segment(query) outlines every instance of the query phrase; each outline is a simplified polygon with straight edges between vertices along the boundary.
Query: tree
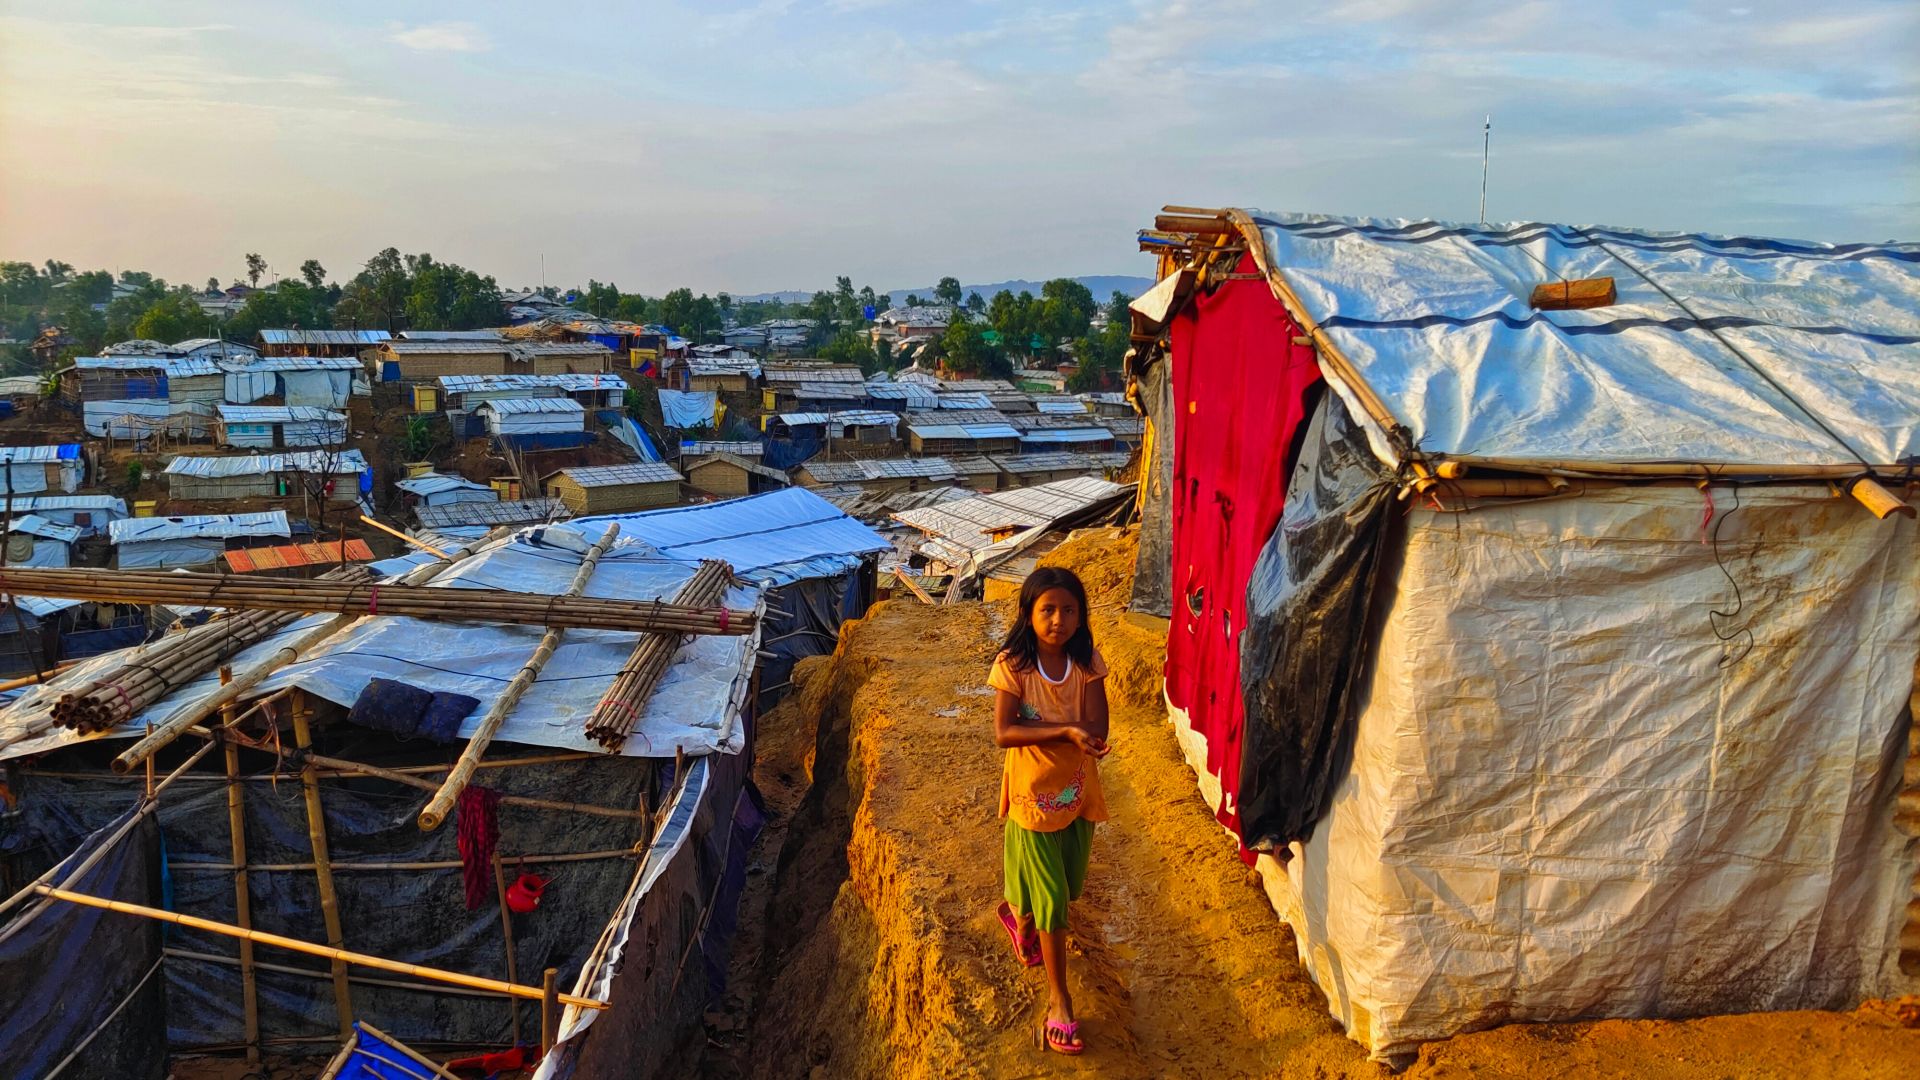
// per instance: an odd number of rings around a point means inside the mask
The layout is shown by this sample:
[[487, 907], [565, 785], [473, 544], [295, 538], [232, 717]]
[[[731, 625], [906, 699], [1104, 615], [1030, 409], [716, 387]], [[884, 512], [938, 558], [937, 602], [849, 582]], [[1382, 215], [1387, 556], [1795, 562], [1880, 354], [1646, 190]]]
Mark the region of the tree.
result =
[[869, 342], [869, 335], [859, 330], [849, 329], [839, 333], [819, 351], [820, 358], [836, 363], [853, 364], [859, 366], [863, 373], [870, 375], [880, 369], [880, 362]]
[[1081, 338], [1087, 334], [1090, 321], [1097, 307], [1090, 291], [1085, 285], [1068, 278], [1056, 278], [1043, 283], [1037, 330], [1055, 343]]
[[969, 293], [965, 302], [965, 307], [967, 311], [975, 315], [983, 314], [986, 309], [986, 305], [979, 292], [974, 291]]
[[325, 281], [326, 271], [318, 260], [310, 258], [301, 263], [300, 272], [303, 279], [311, 288], [318, 289], [322, 287]]
[[723, 327], [730, 324], [734, 303], [729, 293], [723, 291], [715, 295], [715, 302]]
[[979, 328], [966, 320], [954, 320], [936, 341], [937, 350], [942, 354], [948, 367], [958, 372], [1003, 377], [1010, 374], [1012, 369], [1003, 350], [988, 344]]
[[211, 276], [207, 279], [206, 286], [206, 292], [209, 294], [218, 293], [222, 291], [219, 284], [219, 278]]
[[46, 276], [50, 282], [56, 284], [66, 281], [74, 271], [74, 265], [53, 259], [48, 259], [43, 263]]
[[153, 284], [157, 281], [150, 272], [127, 270], [120, 272], [118, 279], [121, 284], [128, 285], [138, 288], [144, 288]]
[[248, 253], [245, 257], [248, 278], [251, 286], [257, 288], [259, 280], [265, 273], [267, 269], [267, 262], [258, 253]]
[[962, 290], [959, 279], [949, 276], [940, 279], [935, 290], [935, 300], [950, 307], [958, 307], [962, 302]]
[[877, 314], [884, 306], [872, 286], [862, 286], [859, 292], [858, 299], [863, 319], [866, 310], [871, 309]]
[[333, 313], [327, 302], [328, 298], [325, 290], [313, 288], [301, 281], [290, 279], [281, 282], [278, 288], [250, 294], [241, 310], [234, 315], [226, 325], [223, 336], [238, 340], [247, 340], [257, 335], [260, 330], [271, 328], [327, 329], [334, 325]]
[[131, 331], [133, 337], [170, 343], [204, 335], [210, 319], [189, 294], [182, 292], [169, 292], [149, 306], [132, 326]]
[[910, 293], [905, 299], [904, 306], [909, 308], [923, 306], [925, 302], [916, 294]]
[[396, 248], [388, 247], [370, 258], [360, 272], [343, 290], [334, 311], [334, 320], [356, 327], [399, 330], [398, 321], [404, 314], [412, 285], [405, 262]]

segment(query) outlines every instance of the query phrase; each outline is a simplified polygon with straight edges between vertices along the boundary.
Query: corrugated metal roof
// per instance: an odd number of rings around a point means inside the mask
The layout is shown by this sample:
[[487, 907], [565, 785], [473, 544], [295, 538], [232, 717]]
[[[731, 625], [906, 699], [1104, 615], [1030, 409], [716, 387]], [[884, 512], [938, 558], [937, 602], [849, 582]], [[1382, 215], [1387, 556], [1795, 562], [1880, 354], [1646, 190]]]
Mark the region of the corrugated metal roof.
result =
[[499, 330], [412, 330], [400, 332], [400, 338], [409, 341], [502, 341], [505, 340]]
[[230, 455], [182, 455], [172, 458], [164, 471], [166, 475], [180, 475], [211, 478], [262, 475], [287, 472], [354, 474], [364, 471], [368, 466], [358, 450], [348, 449], [335, 454], [317, 451], [234, 456]]
[[761, 377], [769, 384], [792, 384], [834, 382], [865, 383], [865, 374], [856, 366], [806, 365], [778, 364], [771, 363], [762, 365]]
[[1131, 489], [1126, 486], [1091, 477], [1079, 477], [1033, 487], [1016, 489], [894, 514], [893, 518], [944, 542], [943, 546], [974, 552], [996, 543], [991, 533], [1002, 529], [1043, 527], [1103, 500], [1121, 495]]
[[667, 464], [642, 462], [621, 465], [577, 467], [559, 470], [556, 475], [564, 476], [582, 487], [596, 487], [654, 483], [677, 482], [683, 479], [680, 473]]
[[347, 414], [311, 406], [251, 406], [220, 404], [217, 409], [223, 422], [234, 423], [345, 422]]
[[590, 355], [607, 356], [612, 352], [608, 347], [597, 342], [552, 342], [526, 341], [514, 343], [514, 352], [525, 356]]
[[288, 519], [283, 510], [246, 514], [129, 518], [113, 521], [109, 526], [109, 537], [113, 544], [195, 538], [228, 538], [262, 536], [291, 536]]
[[1115, 435], [1125, 437], [1135, 437], [1144, 434], [1144, 418], [1137, 416], [1121, 416], [1117, 417], [1095, 417], [1095, 422]]
[[83, 371], [119, 370], [160, 370], [170, 378], [183, 378], [219, 375], [223, 371], [214, 360], [202, 357], [100, 356], [75, 358], [73, 366]]
[[366, 367], [359, 359], [347, 357], [259, 357], [250, 359], [225, 361], [222, 365], [223, 370], [233, 373], [260, 371], [362, 370]]
[[426, 496], [456, 490], [465, 490], [494, 491], [490, 486], [472, 481], [460, 476], [436, 473], [429, 473], [424, 475], [399, 481], [394, 485], [401, 490], [419, 496]]
[[582, 414], [585, 410], [579, 402], [569, 397], [544, 397], [540, 398], [506, 398], [486, 400], [474, 408], [475, 412], [490, 411], [498, 415], [536, 414]]
[[1011, 455], [994, 455], [990, 459], [998, 469], [1011, 475], [1025, 475], [1070, 469], [1080, 469], [1090, 474], [1125, 466], [1132, 457], [1127, 452], [1078, 453], [1067, 451], [1056, 451]]
[[322, 330], [300, 329], [264, 329], [259, 332], [263, 343], [279, 345], [323, 345], [328, 346], [351, 345], [371, 346], [387, 342], [391, 336], [387, 330]]
[[1033, 400], [1037, 411], [1044, 414], [1086, 416], [1088, 411], [1084, 402], [1071, 398], [1043, 398], [1036, 395]]
[[570, 518], [572, 511], [559, 499], [537, 498], [511, 501], [472, 501], [417, 508], [415, 512], [421, 527], [432, 529], [454, 528], [473, 525], [500, 526], [526, 525]]
[[782, 392], [790, 393], [799, 400], [818, 400], [859, 401], [864, 400], [867, 395], [863, 384], [848, 382], [828, 383], [804, 383], [782, 388]]
[[940, 396], [929, 387], [915, 383], [879, 383], [869, 382], [866, 387], [867, 396], [877, 401], [903, 400], [909, 409], [923, 408], [930, 409], [940, 407]]
[[709, 377], [729, 375], [745, 375], [751, 378], [760, 378], [761, 368], [759, 361], [753, 358], [707, 357], [694, 357], [685, 362], [685, 367], [691, 376], [700, 377]]
[[625, 390], [628, 385], [619, 375], [611, 373], [555, 373], [557, 374], [443, 375], [436, 379], [442, 390], [451, 394], [506, 390], [518, 390], [556, 388], [569, 392], [600, 390]]
[[725, 453], [746, 457], [760, 457], [764, 455], [764, 445], [757, 441], [744, 441], [697, 440], [682, 442], [681, 449], [683, 456], [693, 456], [714, 453]]
[[937, 396], [937, 407], [942, 410], [993, 410], [993, 403], [984, 392], [974, 392], [972, 393], [942, 393]]
[[810, 461], [802, 467], [815, 479], [824, 483], [858, 482], [885, 479], [957, 480], [960, 475], [946, 459], [938, 457], [868, 459], [849, 461]]
[[788, 475], [778, 470], [765, 466], [754, 460], [725, 452], [711, 452], [695, 458], [683, 460], [683, 467], [688, 474], [710, 462], [721, 462], [784, 483], [788, 482]]
[[1018, 389], [1011, 382], [1001, 379], [973, 379], [971, 380], [941, 380], [939, 384], [941, 391], [965, 393], [1009, 391]]
[[421, 355], [484, 354], [508, 355], [512, 352], [512, 344], [503, 341], [493, 340], [401, 340], [380, 342], [382, 350], [396, 356]]
[[[224, 553], [224, 559], [232, 570], [242, 573], [265, 571], [312, 565], [338, 564], [342, 561], [342, 543], [338, 541], [233, 550]], [[375, 556], [365, 540], [349, 539], [344, 542], [344, 562], [366, 562], [374, 560]]]
[[1019, 438], [1020, 432], [1010, 425], [1003, 423], [938, 424], [909, 422], [908, 431], [922, 439], [969, 439], [973, 440]]
[[70, 544], [79, 540], [84, 534], [85, 530], [77, 526], [55, 522], [35, 514], [26, 514], [13, 518], [7, 527], [9, 531], [29, 534]]
[[893, 426], [901, 419], [897, 414], [882, 410], [854, 410], [787, 412], [777, 414], [777, 419], [791, 427], [804, 425], [833, 423], [842, 426]]
[[1112, 432], [1103, 427], [1087, 427], [1083, 428], [1053, 428], [1032, 430], [1020, 436], [1023, 443], [1072, 443], [1109, 441], [1114, 437]]
[[17, 512], [45, 511], [109, 511], [122, 515], [128, 513], [124, 499], [107, 495], [14, 495], [11, 503]]

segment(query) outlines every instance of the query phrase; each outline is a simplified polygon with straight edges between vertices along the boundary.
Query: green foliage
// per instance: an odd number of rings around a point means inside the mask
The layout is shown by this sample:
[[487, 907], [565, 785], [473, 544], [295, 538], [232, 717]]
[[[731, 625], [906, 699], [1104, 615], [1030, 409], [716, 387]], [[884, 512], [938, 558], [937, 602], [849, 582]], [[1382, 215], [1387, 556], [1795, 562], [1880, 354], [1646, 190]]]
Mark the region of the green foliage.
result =
[[960, 283], [957, 278], [949, 276], [940, 278], [935, 290], [935, 299], [940, 303], [955, 307], [961, 306], [962, 300], [962, 292]]
[[405, 308], [409, 329], [473, 329], [499, 325], [503, 308], [500, 291], [494, 278], [481, 276], [456, 264], [435, 262], [429, 253], [409, 257], [406, 262], [411, 278]]
[[689, 288], [679, 288], [668, 293], [659, 300], [659, 320], [678, 334], [696, 343], [702, 343], [721, 330], [718, 306], [712, 298], [704, 294], [696, 298]]
[[126, 483], [129, 488], [136, 488], [141, 484], [144, 477], [144, 466], [139, 461], [131, 461], [126, 468]]
[[1118, 388], [1120, 384], [1124, 357], [1130, 343], [1130, 328], [1129, 299], [1124, 293], [1114, 292], [1105, 306], [1108, 324], [1100, 330], [1091, 330], [1073, 343], [1073, 353], [1080, 367], [1068, 382], [1068, 388], [1076, 393]]
[[250, 341], [263, 329], [276, 328], [327, 329], [333, 325], [332, 310], [328, 307], [325, 291], [311, 287], [302, 282], [289, 279], [280, 282], [276, 288], [256, 292], [249, 295], [242, 309], [225, 324], [222, 335], [230, 340]]
[[966, 320], [956, 320], [949, 325], [936, 344], [948, 367], [958, 372], [993, 377], [1004, 377], [1011, 374], [1012, 366], [1004, 349], [988, 343], [980, 327]]
[[322, 288], [325, 282], [326, 272], [319, 260], [309, 258], [300, 265], [300, 274], [308, 286], [316, 290]]
[[869, 334], [859, 329], [848, 329], [840, 332], [819, 350], [819, 358], [833, 362], [858, 365], [863, 372], [870, 375], [881, 369], [883, 362], [872, 347]]
[[976, 315], [984, 314], [986, 310], [986, 304], [979, 292], [975, 291], [969, 293], [964, 305], [967, 311]]
[[171, 344], [192, 337], [208, 336], [213, 322], [189, 293], [181, 292], [169, 292], [148, 306], [132, 326], [131, 335]]
[[416, 415], [409, 418], [404, 439], [404, 447], [409, 461], [416, 461], [426, 460], [433, 449], [434, 442], [430, 419], [427, 415]]
[[267, 269], [267, 264], [263, 257], [256, 253], [247, 253], [245, 259], [250, 286], [257, 288], [260, 279], [265, 273]]

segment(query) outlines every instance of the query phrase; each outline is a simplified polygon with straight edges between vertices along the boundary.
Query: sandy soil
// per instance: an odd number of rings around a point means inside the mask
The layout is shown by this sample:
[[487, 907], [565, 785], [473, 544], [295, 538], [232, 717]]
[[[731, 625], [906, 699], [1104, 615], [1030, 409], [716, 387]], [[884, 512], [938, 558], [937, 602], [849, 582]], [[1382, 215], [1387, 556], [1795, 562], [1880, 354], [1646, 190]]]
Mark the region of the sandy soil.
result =
[[[1206, 810], [1165, 722], [1158, 694], [1160, 642], [1119, 620], [1134, 555], [1129, 535], [1105, 529], [1062, 544], [1046, 561], [1075, 567], [1090, 588], [1097, 638], [1112, 667], [1113, 752], [1101, 773], [1113, 817], [1097, 837], [1089, 891], [1073, 912], [1074, 989], [1091, 1048], [1077, 1061], [1045, 1053], [1033, 1040], [1045, 999], [1040, 973], [1017, 967], [991, 909], [999, 894], [999, 822], [994, 818], [1000, 758], [988, 739], [991, 697], [983, 676], [1009, 616], [1007, 605], [922, 606], [911, 600], [887, 601], [845, 632], [836, 655], [797, 672], [798, 694], [762, 720], [757, 774], [776, 820], [763, 840], [740, 925], [765, 928], [761, 941], [742, 940], [728, 1009], [709, 1015], [709, 1055], [691, 1068], [709, 1076], [1182, 1076], [1385, 1077], [1329, 1017], [1324, 999], [1297, 963], [1294, 942]], [[1426, 1046], [1409, 1077], [1653, 1076], [1679, 1078], [1766, 1076], [1920, 1076], [1920, 1003], [1908, 998], [1846, 1014], [1796, 1013], [1683, 1021], [1513, 1026]]]

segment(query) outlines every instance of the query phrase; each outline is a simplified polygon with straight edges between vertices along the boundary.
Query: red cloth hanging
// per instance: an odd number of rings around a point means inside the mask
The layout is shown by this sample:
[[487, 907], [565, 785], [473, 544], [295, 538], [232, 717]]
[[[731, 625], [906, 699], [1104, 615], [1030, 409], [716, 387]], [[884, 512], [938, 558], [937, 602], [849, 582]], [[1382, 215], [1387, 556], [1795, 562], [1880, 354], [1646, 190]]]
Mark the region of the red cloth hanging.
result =
[[470, 785], [462, 790], [457, 803], [456, 831], [458, 848], [461, 855], [466, 908], [473, 911], [485, 904], [496, 891], [493, 880], [492, 861], [499, 836], [497, 810], [500, 795], [492, 789]]
[[[1171, 334], [1175, 428], [1172, 497], [1172, 613], [1165, 674], [1168, 698], [1207, 741], [1207, 770], [1220, 780], [1223, 794], [1217, 818], [1238, 836], [1238, 792], [1244, 708], [1240, 684], [1239, 635], [1245, 626], [1246, 590], [1256, 559], [1278, 521], [1284, 503], [1291, 450], [1306, 416], [1309, 393], [1321, 378], [1312, 347], [1293, 344], [1302, 332], [1261, 278], [1227, 280], [1210, 294], [1202, 293], [1172, 321]], [[1243, 255], [1235, 273], [1256, 274], [1259, 267]]]

